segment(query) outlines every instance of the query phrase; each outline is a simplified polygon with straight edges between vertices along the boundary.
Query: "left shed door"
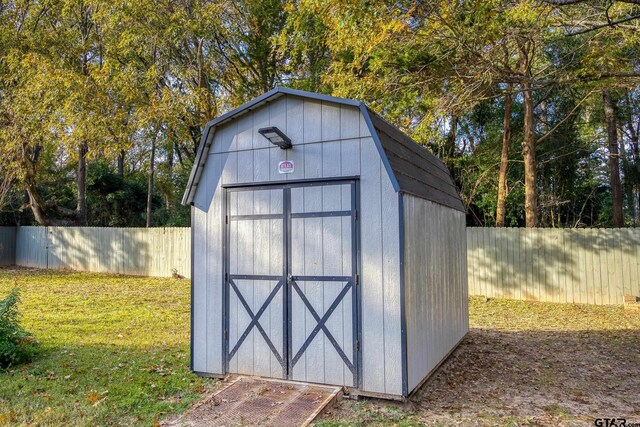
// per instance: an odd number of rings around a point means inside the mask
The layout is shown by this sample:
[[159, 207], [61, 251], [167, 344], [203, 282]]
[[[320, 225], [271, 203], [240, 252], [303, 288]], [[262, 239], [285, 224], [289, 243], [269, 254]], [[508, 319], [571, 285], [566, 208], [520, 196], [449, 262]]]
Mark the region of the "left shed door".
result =
[[251, 375], [286, 378], [285, 335], [285, 295], [286, 281], [284, 267], [284, 225], [285, 219], [284, 188], [254, 188], [229, 189], [227, 195], [227, 259], [227, 287], [226, 330], [228, 334], [227, 347], [227, 371]]

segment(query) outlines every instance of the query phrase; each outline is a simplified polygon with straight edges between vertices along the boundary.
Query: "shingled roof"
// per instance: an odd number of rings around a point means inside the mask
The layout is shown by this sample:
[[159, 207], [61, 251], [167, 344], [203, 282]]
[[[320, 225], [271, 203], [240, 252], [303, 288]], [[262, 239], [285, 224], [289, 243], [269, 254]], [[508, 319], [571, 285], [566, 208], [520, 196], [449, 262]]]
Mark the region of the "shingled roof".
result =
[[207, 123], [202, 138], [182, 202], [184, 204], [191, 204], [208, 156], [204, 154], [209, 150], [216, 127], [283, 95], [288, 95], [353, 106], [359, 108], [368, 126], [373, 139], [377, 147], [395, 191], [413, 195], [463, 212], [466, 210], [447, 168], [444, 163], [423, 146], [419, 144], [371, 110], [363, 102], [282, 87], [277, 87], [263, 95]]

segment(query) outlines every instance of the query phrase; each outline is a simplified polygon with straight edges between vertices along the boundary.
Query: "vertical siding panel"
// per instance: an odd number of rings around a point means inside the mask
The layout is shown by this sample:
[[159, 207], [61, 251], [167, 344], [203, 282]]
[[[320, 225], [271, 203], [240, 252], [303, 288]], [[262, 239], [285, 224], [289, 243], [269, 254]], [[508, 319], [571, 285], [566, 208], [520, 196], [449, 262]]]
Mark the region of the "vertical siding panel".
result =
[[[267, 274], [279, 276], [283, 274], [283, 265], [284, 261], [283, 256], [283, 219], [270, 220], [271, 232], [269, 236], [269, 262]], [[269, 324], [269, 335], [272, 339], [274, 345], [278, 350], [281, 356], [284, 357], [283, 343], [283, 315], [285, 307], [283, 303], [284, 290], [281, 289], [276, 295], [270, 304], [268, 312]], [[275, 214], [283, 214], [283, 190], [271, 190], [271, 202], [270, 213]], [[270, 353], [271, 376], [276, 377], [283, 377], [283, 369], [274, 355]]]
[[356, 176], [360, 174], [360, 139], [352, 139], [350, 140], [344, 140], [340, 141], [340, 157], [341, 159], [340, 164], [341, 170], [340, 172], [342, 176]]
[[304, 170], [305, 178], [320, 178], [322, 175], [322, 167], [323, 163], [322, 158], [322, 144], [309, 144], [304, 146]]
[[[239, 274], [256, 274], [255, 269], [255, 251], [253, 250], [255, 241], [254, 228], [254, 221], [250, 220], [244, 220], [240, 221], [236, 221], [238, 229], [238, 241], [237, 239], [238, 254], [237, 261]], [[238, 372], [253, 375], [255, 372], [255, 356], [254, 345], [256, 338], [257, 331], [254, 327], [249, 333], [237, 352]], [[247, 304], [254, 314], [257, 310], [256, 298], [255, 291], [256, 283], [252, 280], [237, 280], [236, 283]], [[240, 191], [237, 196], [238, 204], [238, 214], [243, 215], [250, 215], [255, 213], [254, 201], [255, 193], [252, 191]], [[247, 327], [251, 320], [245, 308], [240, 304], [238, 307], [238, 333], [241, 334]]]
[[[269, 106], [269, 125], [277, 127], [284, 132], [287, 128], [288, 121], [287, 114], [287, 98], [283, 96], [268, 104]], [[292, 137], [288, 133], [287, 136]]]
[[399, 209], [397, 203], [398, 197], [393, 188], [381, 160], [379, 164], [381, 181], [380, 191], [382, 203], [382, 257], [383, 263], [382, 268], [384, 292], [384, 315], [385, 355], [384, 359], [385, 393], [398, 395], [402, 393], [402, 369], [400, 307], [401, 302], [400, 291], [400, 272], [399, 221]]
[[[192, 232], [194, 254], [193, 252], [195, 266], [193, 274], [193, 297], [192, 301], [193, 319], [194, 330], [192, 331], [193, 341], [193, 354], [191, 355], [193, 363], [193, 369], [196, 371], [205, 372], [207, 368], [207, 317], [206, 294], [207, 279], [206, 275], [207, 261], [206, 251], [207, 247], [207, 234], [202, 232]], [[206, 230], [206, 212], [192, 206], [192, 223], [195, 230]]]
[[304, 146], [300, 144], [304, 143], [304, 103], [301, 97], [287, 96], [287, 108], [286, 119], [287, 129], [286, 133], [292, 141], [293, 147], [286, 151], [286, 159], [294, 162], [295, 170], [292, 174], [286, 175], [286, 180], [297, 179], [301, 179], [305, 177], [304, 158]]
[[238, 137], [237, 139], [238, 121], [232, 121], [223, 125], [220, 130], [222, 133], [222, 138], [221, 142], [222, 146], [221, 150], [222, 152], [233, 151], [238, 151]]
[[371, 137], [371, 133], [369, 129], [368, 125], [362, 114], [359, 114], [359, 133], [361, 138], [367, 138]]
[[237, 123], [237, 141], [236, 150], [250, 150], [253, 146], [254, 133], [257, 128], [258, 127], [254, 127], [253, 119], [255, 114], [249, 113], [238, 118]]
[[237, 182], [242, 183], [249, 183], [253, 182], [254, 174], [254, 152], [249, 150], [245, 151], [239, 151], [237, 154], [237, 166], [238, 170], [237, 175]]
[[286, 129], [286, 133], [291, 140], [294, 147], [299, 144], [303, 143], [304, 139], [304, 132], [303, 134], [304, 126], [304, 104], [302, 98], [291, 96], [287, 96]]
[[331, 141], [320, 144], [322, 155], [322, 177], [336, 177], [341, 175], [341, 141]]
[[234, 184], [238, 182], [238, 153], [236, 152], [226, 154], [222, 155], [223, 157], [223, 170], [221, 179], [223, 185]]
[[223, 262], [224, 258], [223, 247], [223, 218], [225, 214], [223, 210], [223, 201], [224, 193], [219, 184], [223, 166], [221, 156], [213, 157], [206, 168], [211, 168], [210, 178], [206, 181], [216, 188], [207, 214], [206, 263], [206, 304], [207, 314], [206, 318], [207, 340], [207, 372], [214, 373], [223, 373], [222, 356], [223, 358], [222, 339], [223, 319], [222, 315], [223, 293]]
[[253, 176], [252, 178], [253, 182], [262, 182], [270, 180], [270, 154], [269, 149], [258, 149], [252, 151], [253, 157]]
[[[322, 218], [304, 218], [304, 247], [305, 259], [304, 263], [305, 275], [318, 276], [323, 276], [323, 254], [321, 249], [324, 244], [322, 230]], [[325, 379], [325, 367], [324, 363], [325, 345], [324, 334], [319, 333], [307, 348], [304, 354], [306, 369], [306, 381], [324, 383]], [[324, 307], [324, 283], [316, 281], [306, 281], [303, 288], [305, 295], [316, 311], [321, 316], [328, 307]], [[305, 187], [303, 191], [304, 195], [304, 212], [317, 212], [322, 210], [322, 196], [321, 187]], [[317, 323], [311, 314], [307, 311], [306, 318], [306, 338], [310, 335]]]
[[[291, 148], [285, 151], [286, 159], [294, 162], [294, 172], [290, 174], [285, 175], [287, 180], [299, 180], [305, 178], [305, 158], [304, 154], [306, 146], [301, 144], [299, 145], [295, 145]], [[272, 165], [272, 169], [277, 167], [277, 163]]]
[[385, 348], [384, 332], [384, 315], [383, 311], [384, 297], [383, 280], [381, 267], [383, 263], [382, 256], [381, 213], [382, 203], [380, 190], [381, 170], [379, 166], [381, 161], [373, 141], [369, 137], [361, 143], [361, 162], [368, 166], [363, 169], [361, 175], [361, 205], [362, 217], [361, 253], [363, 265], [362, 280], [362, 301], [363, 367], [363, 385], [365, 390], [384, 392], [384, 381], [385, 353], [380, 350]]
[[357, 138], [360, 136], [360, 131], [359, 127], [360, 115], [361, 115], [359, 109], [350, 106], [342, 105], [340, 107], [340, 138], [344, 140], [348, 139]]
[[258, 132], [259, 129], [270, 126], [270, 113], [269, 108], [259, 108], [248, 114], [253, 116], [252, 141], [253, 146], [251, 147], [254, 149], [269, 148], [273, 146], [267, 139]]
[[[304, 219], [292, 219], [291, 224], [291, 252], [292, 256], [291, 265], [293, 275], [306, 275], [305, 264], [306, 264]], [[293, 349], [293, 355], [295, 356], [303, 344], [306, 339], [307, 324], [306, 326], [307, 311], [301, 299], [295, 291], [292, 293], [292, 324], [299, 326], [293, 328], [291, 340]], [[301, 212], [304, 210], [302, 190], [298, 189], [292, 189], [291, 194], [292, 212]], [[293, 376], [294, 380], [306, 381], [306, 361], [304, 357], [301, 357], [293, 368]], [[297, 285], [304, 291], [306, 283], [302, 282]], [[309, 327], [313, 328], [315, 322]]]
[[321, 113], [322, 117], [321, 124], [321, 136], [323, 141], [331, 141], [340, 139], [341, 130], [340, 105], [333, 103], [322, 102]]
[[[342, 242], [342, 217], [327, 217], [320, 220], [322, 224], [322, 276], [338, 276], [343, 274], [342, 260], [352, 256], [350, 252], [344, 254]], [[324, 373], [326, 382], [332, 384], [342, 384], [344, 379], [343, 361], [327, 337], [323, 333], [324, 357]], [[343, 318], [343, 308], [339, 305], [327, 322], [327, 328], [338, 343], [342, 343], [344, 339], [344, 323], [351, 325], [351, 318], [347, 319]], [[322, 190], [322, 211], [341, 210], [341, 188], [337, 186], [324, 186]], [[329, 308], [344, 286], [343, 282], [323, 282], [324, 293], [323, 299], [324, 313]], [[351, 346], [342, 347], [349, 356]]]
[[[253, 254], [254, 274], [264, 275], [268, 274], [270, 261], [270, 237], [271, 231], [270, 220], [257, 220], [251, 221], [253, 226]], [[271, 375], [271, 351], [262, 335], [256, 330], [253, 346], [254, 356], [254, 375], [267, 376]], [[275, 286], [277, 282], [273, 281], [254, 280], [254, 296], [255, 300], [254, 311], [254, 316], [267, 299], [269, 294]], [[269, 191], [258, 190], [254, 194], [254, 214], [269, 214], [271, 205], [271, 195]], [[268, 309], [261, 317], [259, 322], [265, 331], [270, 331], [270, 319]]]
[[314, 142], [319, 142], [322, 138], [322, 104], [318, 101], [306, 99], [304, 101], [304, 118], [303, 139], [305, 143]]

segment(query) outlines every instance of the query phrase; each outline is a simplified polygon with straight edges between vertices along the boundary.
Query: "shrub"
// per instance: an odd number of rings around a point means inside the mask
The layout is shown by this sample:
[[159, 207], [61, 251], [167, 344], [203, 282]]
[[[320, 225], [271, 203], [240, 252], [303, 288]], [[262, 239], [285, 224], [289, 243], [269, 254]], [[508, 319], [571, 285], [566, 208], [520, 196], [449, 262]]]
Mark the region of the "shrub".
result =
[[34, 357], [38, 350], [39, 344], [33, 335], [27, 332], [20, 326], [19, 319], [18, 303], [20, 302], [20, 295], [18, 289], [13, 289], [4, 300], [0, 300], [0, 369], [28, 362]]

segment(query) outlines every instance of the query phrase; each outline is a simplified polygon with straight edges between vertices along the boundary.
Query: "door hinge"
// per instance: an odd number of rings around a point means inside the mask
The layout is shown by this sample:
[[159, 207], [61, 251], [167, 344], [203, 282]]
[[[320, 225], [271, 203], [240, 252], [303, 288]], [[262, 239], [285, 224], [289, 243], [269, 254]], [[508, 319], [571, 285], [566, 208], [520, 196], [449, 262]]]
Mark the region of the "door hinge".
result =
[[359, 276], [357, 273], [355, 276], [355, 284], [356, 286], [359, 285]]
[[227, 340], [228, 338], [228, 334], [226, 329], [225, 329], [223, 334], [224, 336], [224, 340]]
[[360, 349], [360, 345], [359, 340], [356, 339], [355, 346], [356, 344], [356, 351], [358, 351], [359, 353]]
[[354, 211], [354, 218], [357, 222], [358, 218], [358, 211], [356, 208]]
[[224, 278], [225, 282], [228, 281], [228, 274], [226, 271], [224, 274]]
[[225, 224], [226, 224], [230, 223], [228, 221], [228, 215], [225, 215]]

